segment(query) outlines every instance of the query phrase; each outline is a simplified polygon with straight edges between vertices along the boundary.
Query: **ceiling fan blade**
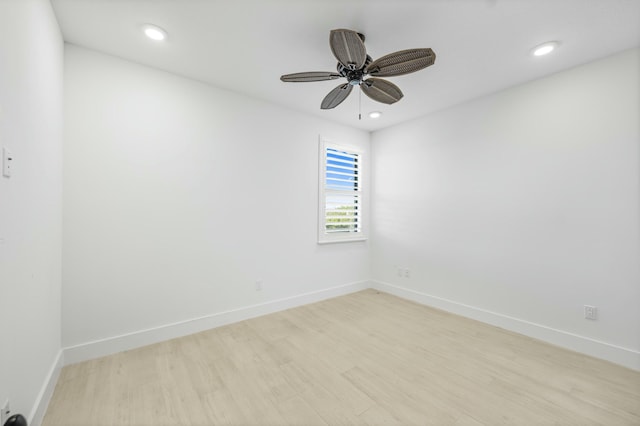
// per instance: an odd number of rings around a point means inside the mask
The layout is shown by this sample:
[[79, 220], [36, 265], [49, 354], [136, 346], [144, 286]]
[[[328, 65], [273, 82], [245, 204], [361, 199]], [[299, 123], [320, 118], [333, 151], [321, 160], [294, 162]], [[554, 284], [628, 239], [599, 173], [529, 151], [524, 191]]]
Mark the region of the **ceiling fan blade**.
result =
[[362, 82], [360, 86], [365, 94], [366, 95], [375, 101], [387, 104], [392, 104], [400, 100], [403, 96], [402, 91], [395, 85], [387, 80], [376, 78], [370, 78]]
[[338, 29], [330, 31], [330, 45], [332, 52], [339, 62], [347, 68], [353, 70], [358, 70], [364, 66], [367, 56], [366, 48], [362, 39], [358, 33], [352, 30], [342, 29]]
[[330, 109], [334, 108], [344, 101], [351, 92], [353, 88], [353, 86], [347, 83], [335, 88], [324, 98], [321, 104], [321, 109]]
[[281, 81], [286, 82], [311, 82], [318, 81], [331, 80], [336, 79], [342, 77], [340, 74], [332, 72], [302, 72], [300, 73], [296, 73], [283, 75], [280, 77]]
[[414, 72], [434, 64], [436, 55], [431, 48], [420, 48], [418, 49], [411, 49], [395, 52], [384, 56], [372, 62], [367, 68], [366, 72], [375, 77], [387, 77], [403, 75]]

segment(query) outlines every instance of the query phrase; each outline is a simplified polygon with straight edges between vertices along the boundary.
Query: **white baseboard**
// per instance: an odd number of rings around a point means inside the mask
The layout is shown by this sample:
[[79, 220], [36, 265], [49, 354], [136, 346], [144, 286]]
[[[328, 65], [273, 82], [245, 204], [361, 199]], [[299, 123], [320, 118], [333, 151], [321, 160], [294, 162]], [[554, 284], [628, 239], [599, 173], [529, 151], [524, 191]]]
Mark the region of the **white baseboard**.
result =
[[628, 368], [640, 371], [640, 352], [599, 341], [586, 337], [508, 316], [485, 310], [410, 289], [379, 281], [371, 281], [371, 288], [422, 304], [486, 323], [537, 339], [568, 349], [624, 366]]
[[370, 281], [361, 281], [285, 298], [209, 315], [149, 329], [89, 342], [64, 348], [64, 363], [68, 365], [172, 339], [192, 334], [244, 320], [344, 295], [370, 288]]
[[[371, 288], [420, 303], [509, 330], [565, 348], [640, 371], [640, 352], [564, 331], [486, 310], [380, 281], [361, 281], [236, 309], [153, 328], [85, 343], [69, 347], [63, 349], [64, 355], [59, 357], [58, 364], [68, 365], [200, 332], [240, 321]], [[61, 366], [52, 369], [49, 380], [58, 375]], [[41, 400], [48, 402], [46, 395], [43, 388]], [[31, 417], [35, 418], [38, 411], [34, 410]], [[40, 402], [36, 407], [44, 405]]]
[[32, 426], [40, 426], [42, 422], [50, 401], [53, 394], [62, 368], [64, 364], [64, 354], [63, 350], [60, 350], [46, 377], [45, 381], [37, 397], [34, 405], [28, 419], [28, 424]]

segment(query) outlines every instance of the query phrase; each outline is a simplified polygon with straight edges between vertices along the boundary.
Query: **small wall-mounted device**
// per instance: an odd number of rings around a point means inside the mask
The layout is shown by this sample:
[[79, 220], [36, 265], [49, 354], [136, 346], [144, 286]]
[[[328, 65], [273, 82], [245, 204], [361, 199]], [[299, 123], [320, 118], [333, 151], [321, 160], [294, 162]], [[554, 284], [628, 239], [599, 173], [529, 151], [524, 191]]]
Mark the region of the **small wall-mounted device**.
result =
[[28, 426], [27, 420], [24, 416], [20, 414], [16, 414], [7, 419], [3, 426]]

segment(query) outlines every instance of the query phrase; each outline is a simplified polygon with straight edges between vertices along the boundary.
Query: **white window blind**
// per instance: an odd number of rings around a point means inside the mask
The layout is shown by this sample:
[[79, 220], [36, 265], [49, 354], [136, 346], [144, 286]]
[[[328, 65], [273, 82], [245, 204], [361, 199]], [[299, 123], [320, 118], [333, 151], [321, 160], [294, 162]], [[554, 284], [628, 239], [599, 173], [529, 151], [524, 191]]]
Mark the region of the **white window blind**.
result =
[[364, 239], [363, 226], [363, 219], [362, 164], [362, 153], [356, 149], [334, 145], [326, 141], [321, 140], [320, 147], [320, 176], [319, 243], [360, 240]]

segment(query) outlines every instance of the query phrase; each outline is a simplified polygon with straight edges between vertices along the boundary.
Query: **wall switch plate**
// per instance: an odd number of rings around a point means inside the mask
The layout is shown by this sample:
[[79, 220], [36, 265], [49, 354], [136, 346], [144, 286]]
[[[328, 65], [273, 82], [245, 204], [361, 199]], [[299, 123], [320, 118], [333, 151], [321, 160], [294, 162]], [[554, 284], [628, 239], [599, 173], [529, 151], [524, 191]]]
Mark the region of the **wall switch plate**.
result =
[[588, 305], [584, 305], [584, 315], [586, 319], [593, 320], [597, 320], [597, 307]]
[[13, 157], [10, 151], [7, 150], [7, 148], [3, 147], [2, 152], [2, 158], [3, 176], [8, 177], [12, 176], [11, 175], [11, 164], [13, 160]]

